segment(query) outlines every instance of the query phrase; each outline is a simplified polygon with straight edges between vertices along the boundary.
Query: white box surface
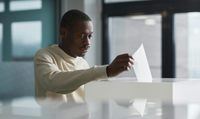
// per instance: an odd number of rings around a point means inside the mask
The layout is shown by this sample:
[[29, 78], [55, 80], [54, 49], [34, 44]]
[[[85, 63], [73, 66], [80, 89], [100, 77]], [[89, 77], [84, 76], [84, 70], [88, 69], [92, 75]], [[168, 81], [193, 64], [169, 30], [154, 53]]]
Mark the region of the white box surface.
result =
[[195, 101], [200, 100], [200, 79], [193, 79], [167, 78], [153, 79], [153, 83], [149, 83], [137, 82], [137, 80], [132, 78], [112, 78], [114, 79], [99, 81], [94, 81], [89, 83], [85, 85], [85, 99], [86, 101], [97, 100], [105, 100], [112, 99], [122, 101], [129, 101], [138, 98], [156, 99], [163, 101], [177, 103], [184, 103], [190, 101]]

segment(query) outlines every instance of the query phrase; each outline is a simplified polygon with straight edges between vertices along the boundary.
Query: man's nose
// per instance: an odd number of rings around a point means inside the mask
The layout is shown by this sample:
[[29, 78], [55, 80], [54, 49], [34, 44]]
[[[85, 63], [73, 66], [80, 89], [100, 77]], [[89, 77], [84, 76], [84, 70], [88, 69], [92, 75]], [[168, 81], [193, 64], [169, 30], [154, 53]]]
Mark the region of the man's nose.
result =
[[85, 38], [83, 44], [86, 45], [90, 45], [90, 40], [87, 36], [87, 38]]

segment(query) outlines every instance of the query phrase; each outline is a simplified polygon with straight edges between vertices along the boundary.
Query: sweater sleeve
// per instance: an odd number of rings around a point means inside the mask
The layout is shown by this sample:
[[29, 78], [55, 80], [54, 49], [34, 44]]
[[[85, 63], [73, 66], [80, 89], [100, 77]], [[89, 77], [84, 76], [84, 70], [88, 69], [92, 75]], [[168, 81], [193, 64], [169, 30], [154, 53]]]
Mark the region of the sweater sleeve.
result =
[[57, 93], [65, 94], [70, 93], [74, 91], [80, 87], [82, 85], [88, 82], [95, 80], [103, 79], [107, 79], [108, 78], [107, 76], [106, 69], [107, 65], [97, 66], [92, 67], [87, 69], [70, 71], [63, 71], [59, 70], [57, 66], [54, 64], [52, 59], [50, 55], [37, 55], [37, 52], [34, 58], [34, 62], [35, 72], [37, 78], [44, 89]]

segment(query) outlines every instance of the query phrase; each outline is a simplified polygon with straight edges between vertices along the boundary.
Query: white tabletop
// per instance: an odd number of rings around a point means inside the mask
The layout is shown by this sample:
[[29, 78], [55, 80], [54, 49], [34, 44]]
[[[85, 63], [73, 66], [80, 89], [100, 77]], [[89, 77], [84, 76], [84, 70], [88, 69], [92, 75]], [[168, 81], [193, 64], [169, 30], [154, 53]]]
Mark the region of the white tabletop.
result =
[[114, 100], [104, 101], [106, 102], [97, 101], [89, 102], [81, 104], [69, 103], [64, 103], [58, 107], [57, 108], [53, 108], [45, 107], [38, 105], [35, 101], [33, 97], [20, 97], [22, 98], [18, 98], [8, 101], [0, 101], [0, 119], [199, 119], [200, 117], [200, 103], [192, 103], [180, 104], [176, 105], [168, 103], [163, 103], [162, 101], [156, 100], [147, 100], [145, 107], [143, 118], [139, 113], [132, 105], [132, 103], [128, 102], [118, 102]]

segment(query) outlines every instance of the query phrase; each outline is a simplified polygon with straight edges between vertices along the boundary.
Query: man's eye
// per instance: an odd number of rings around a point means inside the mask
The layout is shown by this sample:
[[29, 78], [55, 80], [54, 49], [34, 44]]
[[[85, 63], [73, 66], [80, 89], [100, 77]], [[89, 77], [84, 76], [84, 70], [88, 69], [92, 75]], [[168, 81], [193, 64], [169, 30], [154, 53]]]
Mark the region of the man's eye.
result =
[[89, 35], [89, 38], [93, 37], [91, 36], [93, 35]]
[[83, 35], [82, 33], [81, 38], [84, 38], [84, 34]]

